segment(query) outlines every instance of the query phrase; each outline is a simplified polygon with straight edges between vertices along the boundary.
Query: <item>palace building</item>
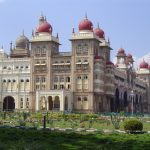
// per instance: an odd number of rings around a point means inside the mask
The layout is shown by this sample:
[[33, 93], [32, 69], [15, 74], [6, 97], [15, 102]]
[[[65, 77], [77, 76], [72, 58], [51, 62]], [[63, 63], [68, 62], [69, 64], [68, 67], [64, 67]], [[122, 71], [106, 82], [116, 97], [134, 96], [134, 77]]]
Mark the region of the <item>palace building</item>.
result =
[[122, 111], [129, 112], [150, 112], [150, 96], [149, 92], [150, 84], [150, 71], [149, 66], [145, 61], [141, 62], [139, 70], [137, 72], [133, 67], [133, 58], [131, 54], [126, 54], [124, 49], [120, 48], [117, 53], [117, 62], [115, 65], [110, 61], [111, 48], [109, 40], [105, 40], [105, 33], [100, 27], [94, 28], [92, 22], [87, 17], [79, 23], [79, 31], [75, 32], [73, 29], [70, 39], [72, 49], [68, 52], [60, 52], [59, 49], [60, 44], [58, 35], [54, 36], [52, 27], [41, 14], [39, 21], [39, 23], [36, 29], [32, 34], [32, 38], [28, 39], [23, 32], [17, 39], [14, 47], [10, 46], [10, 54], [6, 54], [2, 48], [0, 51], [0, 109], [5, 111], [9, 110], [20, 111], [54, 111], [85, 112], [91, 112], [95, 113], [100, 112], [118, 112]]

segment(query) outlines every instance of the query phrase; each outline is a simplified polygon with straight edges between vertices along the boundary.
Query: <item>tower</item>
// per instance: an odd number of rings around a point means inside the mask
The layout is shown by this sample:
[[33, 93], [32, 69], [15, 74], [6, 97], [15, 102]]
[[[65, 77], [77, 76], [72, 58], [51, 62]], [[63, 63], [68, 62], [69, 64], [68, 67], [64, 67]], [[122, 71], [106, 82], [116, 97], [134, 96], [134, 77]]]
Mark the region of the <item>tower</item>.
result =
[[94, 80], [94, 58], [97, 53], [99, 46], [100, 40], [99, 42], [99, 37], [95, 35], [95, 33], [93, 31], [93, 25], [91, 21], [86, 17], [86, 18], [82, 20], [79, 24], [79, 32], [77, 33], [73, 32], [72, 35], [71, 39], [72, 49], [72, 70], [71, 75], [73, 80], [72, 81], [72, 90], [74, 97], [74, 109], [77, 111], [84, 111], [93, 112], [95, 111], [94, 92], [93, 82]]
[[52, 61], [52, 57], [53, 55], [58, 53], [59, 49], [59, 41], [58, 37], [53, 36], [52, 33], [52, 27], [46, 20], [43, 16], [42, 14], [39, 20], [39, 24], [34, 34], [32, 34], [31, 45], [31, 52], [32, 66], [31, 70], [32, 76], [32, 90], [34, 93], [34, 98], [35, 96], [35, 91], [42, 90], [40, 91], [49, 90], [52, 88], [52, 74], [51, 70], [52, 66], [51, 67]]
[[30, 57], [30, 52], [29, 48], [30, 44], [29, 45], [29, 40], [24, 34], [24, 30], [21, 35], [17, 38], [15, 47], [12, 49], [11, 47], [10, 57], [13, 58], [19, 58]]

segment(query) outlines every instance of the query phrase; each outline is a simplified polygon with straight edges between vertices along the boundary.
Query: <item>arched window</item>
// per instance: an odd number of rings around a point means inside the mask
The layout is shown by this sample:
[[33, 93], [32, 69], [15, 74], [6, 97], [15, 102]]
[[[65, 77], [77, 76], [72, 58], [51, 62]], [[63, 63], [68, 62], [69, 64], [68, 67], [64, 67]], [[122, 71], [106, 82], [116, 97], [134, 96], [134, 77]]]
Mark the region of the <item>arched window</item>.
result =
[[87, 101], [87, 97], [84, 97], [83, 100], [86, 101]]
[[70, 77], [66, 77], [66, 82], [70, 82]]
[[3, 80], [3, 83], [6, 83], [6, 80]]
[[77, 79], [80, 80], [81, 78], [81, 76], [78, 76]]
[[60, 82], [64, 82], [64, 77], [60, 77]]
[[80, 101], [81, 101], [81, 97], [78, 97], [77, 100]]
[[66, 60], [66, 63], [70, 63], [69, 59], [67, 62]]
[[84, 79], [88, 79], [88, 76], [86, 75], [85, 74]]
[[41, 80], [43, 82], [47, 81], [46, 80], [45, 77], [42, 77]]
[[26, 79], [26, 82], [29, 82], [29, 79]]
[[24, 82], [23, 78], [22, 80], [21, 78], [20, 82]]
[[11, 82], [10, 78], [8, 81], [9, 82]]

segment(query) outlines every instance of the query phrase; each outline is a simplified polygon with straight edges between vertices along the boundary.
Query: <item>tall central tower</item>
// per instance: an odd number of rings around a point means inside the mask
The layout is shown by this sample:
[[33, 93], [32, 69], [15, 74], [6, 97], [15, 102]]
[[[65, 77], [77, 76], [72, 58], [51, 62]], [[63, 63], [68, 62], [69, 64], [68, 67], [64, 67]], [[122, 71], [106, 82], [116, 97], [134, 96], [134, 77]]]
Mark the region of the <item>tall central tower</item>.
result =
[[95, 35], [93, 31], [93, 25], [91, 21], [87, 19], [87, 17], [81, 21], [79, 25], [79, 31], [80, 32], [76, 33], [73, 31], [71, 39], [70, 38], [72, 45], [72, 71], [71, 75], [73, 80], [72, 81], [72, 90], [74, 98], [74, 110], [77, 111], [89, 111], [93, 112], [94, 111], [93, 106], [93, 94], [94, 90], [93, 86], [93, 82], [94, 62], [94, 57], [99, 48], [99, 44], [100, 42], [98, 36]]
[[50, 90], [52, 88], [52, 84], [51, 63], [52, 65], [51, 60], [52, 55], [57, 54], [59, 50], [59, 41], [58, 37], [54, 37], [52, 34], [52, 27], [46, 20], [42, 15], [39, 20], [39, 24], [37, 28], [36, 27], [36, 32], [32, 34], [31, 45], [31, 59], [32, 59], [31, 63], [32, 69], [31, 67], [32, 80], [32, 84], [33, 98], [34, 100], [35, 95], [35, 91], [41, 90], [40, 91]]

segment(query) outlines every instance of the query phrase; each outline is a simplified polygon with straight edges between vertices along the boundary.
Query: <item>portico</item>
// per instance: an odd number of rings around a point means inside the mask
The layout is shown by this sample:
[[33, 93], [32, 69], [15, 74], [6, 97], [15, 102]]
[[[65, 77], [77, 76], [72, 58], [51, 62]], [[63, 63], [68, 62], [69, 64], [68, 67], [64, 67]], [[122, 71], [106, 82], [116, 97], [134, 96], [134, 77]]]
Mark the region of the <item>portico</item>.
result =
[[53, 111], [72, 111], [72, 104], [73, 104], [72, 100], [72, 96], [71, 92], [63, 90], [51, 90], [49, 91], [37, 91], [36, 94], [36, 111], [40, 110]]

